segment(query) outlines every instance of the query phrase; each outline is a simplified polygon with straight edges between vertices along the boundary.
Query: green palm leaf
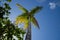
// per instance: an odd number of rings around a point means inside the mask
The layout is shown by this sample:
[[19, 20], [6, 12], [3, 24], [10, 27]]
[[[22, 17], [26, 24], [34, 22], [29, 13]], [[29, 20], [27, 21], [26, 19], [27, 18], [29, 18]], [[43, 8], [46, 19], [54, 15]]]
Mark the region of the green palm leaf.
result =
[[34, 8], [33, 8], [30, 13], [30, 15], [33, 15], [42, 9], [43, 8], [38, 6]]
[[17, 3], [16, 5], [18, 6], [20, 10], [21, 10], [25, 13], [29, 12], [27, 11], [28, 10], [24, 8], [24, 7]]
[[39, 28], [40, 28], [38, 23], [36, 19], [34, 18], [36, 17], [31, 17], [31, 22], [36, 26]]

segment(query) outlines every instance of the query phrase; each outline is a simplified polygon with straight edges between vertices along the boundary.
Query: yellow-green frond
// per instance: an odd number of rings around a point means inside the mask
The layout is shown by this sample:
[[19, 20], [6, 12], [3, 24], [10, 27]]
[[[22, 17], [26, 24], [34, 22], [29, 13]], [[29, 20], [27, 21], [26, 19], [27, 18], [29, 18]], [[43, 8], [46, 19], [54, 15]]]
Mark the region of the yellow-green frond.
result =
[[29, 17], [27, 16], [29, 15], [24, 13], [20, 15], [16, 18], [15, 23], [16, 25], [24, 23], [24, 29], [27, 29], [29, 25], [28, 22], [29, 21], [27, 17]]
[[29, 23], [27, 23], [29, 22], [25, 23], [24, 28], [25, 29], [27, 29], [29, 27]]
[[37, 21], [34, 17], [31, 17], [31, 22], [36, 26], [39, 28], [40, 28]]
[[17, 17], [15, 22], [17, 25], [26, 21], [27, 23], [27, 19], [23, 16], [19, 16], [21, 17]]
[[18, 6], [20, 10], [21, 10], [25, 13], [29, 12], [27, 11], [28, 10], [24, 8], [24, 7], [17, 3], [16, 5]]
[[17, 25], [23, 23], [24, 23], [24, 29], [27, 29], [29, 25], [28, 23], [28, 19], [23, 16], [19, 16], [21, 17], [17, 17], [15, 22], [16, 24]]

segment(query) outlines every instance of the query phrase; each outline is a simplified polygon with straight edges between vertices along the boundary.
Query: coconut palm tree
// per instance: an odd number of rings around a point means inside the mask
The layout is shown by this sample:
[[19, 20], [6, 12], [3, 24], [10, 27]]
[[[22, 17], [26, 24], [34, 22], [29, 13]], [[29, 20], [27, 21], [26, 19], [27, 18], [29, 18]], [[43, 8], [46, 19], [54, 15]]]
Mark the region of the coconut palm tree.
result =
[[39, 28], [40, 28], [37, 21], [34, 16], [38, 11], [42, 9], [43, 8], [38, 6], [34, 8], [30, 11], [30, 12], [22, 6], [20, 4], [16, 4], [19, 8], [19, 9], [23, 11], [23, 13], [17, 17], [15, 23], [16, 21], [16, 24], [24, 23], [25, 25], [24, 24], [24, 29], [27, 29], [27, 32], [25, 40], [31, 40], [31, 23], [32, 23]]

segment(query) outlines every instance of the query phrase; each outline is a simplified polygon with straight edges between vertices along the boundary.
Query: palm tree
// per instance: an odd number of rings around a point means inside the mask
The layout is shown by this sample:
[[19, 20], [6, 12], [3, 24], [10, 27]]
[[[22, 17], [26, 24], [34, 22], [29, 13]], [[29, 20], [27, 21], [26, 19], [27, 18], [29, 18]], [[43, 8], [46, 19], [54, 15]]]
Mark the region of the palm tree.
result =
[[23, 23], [25, 23], [24, 28], [25, 29], [27, 29], [27, 32], [25, 40], [31, 40], [31, 23], [32, 23], [39, 28], [40, 28], [37, 21], [34, 16], [35, 14], [36, 13], [43, 8], [38, 6], [33, 9], [29, 12], [29, 11], [19, 4], [16, 5], [20, 8], [19, 9], [23, 11], [23, 14], [22, 14], [17, 17], [15, 23], [16, 21], [16, 24], [20, 23], [18, 24]]

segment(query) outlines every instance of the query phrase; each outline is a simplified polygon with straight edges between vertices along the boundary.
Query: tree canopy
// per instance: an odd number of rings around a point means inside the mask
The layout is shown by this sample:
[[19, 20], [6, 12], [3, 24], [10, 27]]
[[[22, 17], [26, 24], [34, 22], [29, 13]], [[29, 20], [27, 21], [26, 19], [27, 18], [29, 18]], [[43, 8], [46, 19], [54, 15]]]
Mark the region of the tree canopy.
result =
[[[3, 4], [1, 3], [1, 5], [0, 5], [0, 40], [16, 40], [14, 38], [15, 35], [18, 38], [18, 40], [23, 40], [24, 37], [25, 31], [23, 30], [24, 29], [18, 28], [18, 26], [17, 26], [13, 23], [10, 20], [8, 16], [9, 16], [9, 15], [11, 13], [10, 10], [12, 9], [10, 7], [9, 4], [11, 2], [11, 0], [5, 0], [3, 1], [3, 0], [0, 1], [0, 2], [3, 2]], [[5, 3], [4, 1], [6, 1]], [[9, 3], [8, 3], [9, 2]]]

